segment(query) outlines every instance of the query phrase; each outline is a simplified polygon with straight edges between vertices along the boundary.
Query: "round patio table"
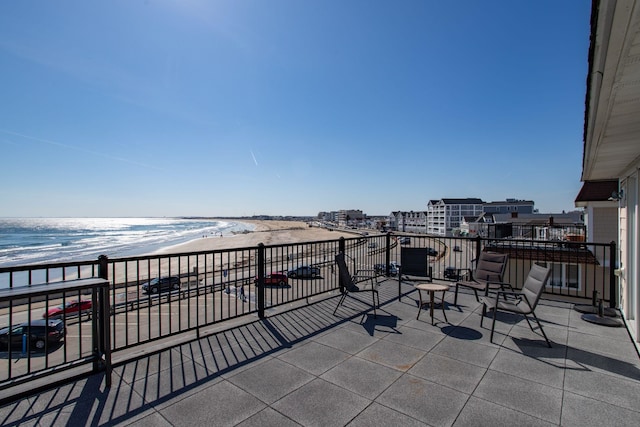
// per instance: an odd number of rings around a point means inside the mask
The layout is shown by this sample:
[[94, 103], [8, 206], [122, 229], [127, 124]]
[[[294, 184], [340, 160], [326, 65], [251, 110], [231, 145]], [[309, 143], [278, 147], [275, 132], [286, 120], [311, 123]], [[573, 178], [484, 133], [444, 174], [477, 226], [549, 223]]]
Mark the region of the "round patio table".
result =
[[434, 322], [434, 296], [435, 292], [442, 292], [441, 305], [444, 317], [446, 322], [449, 322], [446, 316], [444, 299], [445, 295], [445, 292], [449, 290], [449, 286], [444, 284], [428, 283], [421, 283], [414, 286], [418, 291], [420, 300], [419, 305], [417, 319], [418, 321], [422, 306], [427, 302], [423, 302], [422, 295], [422, 291], [425, 291], [429, 293], [430, 314], [431, 320], [432, 326]]

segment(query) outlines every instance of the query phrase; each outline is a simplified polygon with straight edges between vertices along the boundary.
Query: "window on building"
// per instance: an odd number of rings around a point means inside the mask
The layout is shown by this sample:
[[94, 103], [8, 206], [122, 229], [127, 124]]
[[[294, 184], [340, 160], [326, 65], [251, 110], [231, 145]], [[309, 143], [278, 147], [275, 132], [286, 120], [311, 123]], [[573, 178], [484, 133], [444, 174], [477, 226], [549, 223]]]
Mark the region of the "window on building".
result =
[[561, 288], [563, 287], [578, 290], [580, 289], [580, 282], [579, 278], [580, 274], [580, 270], [579, 265], [562, 263], [551, 263], [552, 270], [550, 280], [550, 286]]

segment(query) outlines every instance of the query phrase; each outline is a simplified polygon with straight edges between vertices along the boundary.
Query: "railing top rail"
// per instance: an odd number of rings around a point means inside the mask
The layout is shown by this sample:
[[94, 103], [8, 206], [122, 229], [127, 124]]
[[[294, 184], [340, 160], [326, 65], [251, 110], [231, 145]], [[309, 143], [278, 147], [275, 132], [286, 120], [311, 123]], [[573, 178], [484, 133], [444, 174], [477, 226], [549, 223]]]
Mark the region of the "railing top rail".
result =
[[52, 294], [58, 292], [68, 292], [92, 288], [97, 288], [110, 285], [109, 281], [102, 278], [87, 278], [85, 279], [78, 279], [66, 281], [52, 282], [28, 286], [0, 289], [0, 302], [7, 301], [18, 298], [27, 297], [33, 297]]

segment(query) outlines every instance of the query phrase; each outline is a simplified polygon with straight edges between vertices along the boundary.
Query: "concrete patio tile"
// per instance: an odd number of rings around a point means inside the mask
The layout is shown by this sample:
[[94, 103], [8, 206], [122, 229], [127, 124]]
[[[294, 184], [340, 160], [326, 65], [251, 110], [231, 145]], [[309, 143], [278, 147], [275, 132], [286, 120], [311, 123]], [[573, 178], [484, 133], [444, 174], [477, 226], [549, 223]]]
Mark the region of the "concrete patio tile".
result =
[[640, 382], [589, 370], [567, 370], [565, 377], [565, 390], [574, 393], [578, 395], [587, 397], [607, 403], [632, 410], [638, 410], [638, 396], [640, 396]]
[[287, 417], [302, 425], [309, 426], [330, 426], [345, 425], [359, 414], [363, 409], [367, 407], [370, 401], [352, 392], [321, 379], [315, 379], [271, 405], [272, 408]]
[[183, 398], [187, 397], [198, 391], [198, 386], [204, 384], [213, 384], [222, 380], [219, 376], [208, 373], [205, 367], [191, 360], [181, 365], [173, 366], [166, 370], [152, 374], [146, 377], [136, 379], [131, 384], [133, 390], [143, 398], [145, 402], [154, 405], [161, 407], [167, 403], [165, 401], [179, 395]]
[[260, 411], [246, 420], [236, 425], [239, 427], [291, 427], [299, 426], [299, 424], [281, 414], [269, 407], [268, 407]]
[[343, 328], [339, 328], [326, 334], [313, 338], [314, 341], [333, 347], [337, 349], [353, 355], [361, 351], [365, 348], [378, 341], [378, 337], [372, 337], [364, 333], [356, 332]]
[[471, 397], [458, 417], [453, 425], [454, 427], [479, 426], [477, 427], [492, 426], [506, 426], [508, 425], [522, 427], [530, 426], [533, 427], [557, 425], [512, 409], [475, 397]]
[[356, 357], [352, 357], [322, 375], [321, 378], [367, 398], [373, 400], [403, 374], [399, 371]]
[[574, 310], [571, 310], [569, 326], [574, 331], [594, 336], [605, 337], [610, 339], [614, 339], [619, 341], [626, 342], [629, 340], [627, 331], [625, 327], [608, 327], [585, 321], [581, 318], [582, 314]]
[[489, 370], [479, 384], [473, 395], [482, 399], [519, 411], [555, 424], [560, 424], [562, 390], [538, 383], [495, 371]]
[[423, 357], [426, 353], [425, 351], [402, 345], [386, 340], [381, 340], [366, 348], [356, 355], [359, 357], [403, 372], [411, 368], [415, 363]]
[[391, 426], [416, 427], [422, 427], [428, 425], [397, 411], [374, 402], [361, 413], [351, 422], [346, 426], [351, 427], [367, 427], [378, 426], [382, 427]]
[[39, 425], [54, 425], [47, 422], [52, 421], [56, 425], [92, 425], [115, 424], [144, 417], [154, 412], [152, 406], [144, 402], [142, 397], [137, 393], [121, 377], [114, 375], [111, 388], [105, 388], [103, 375], [95, 375], [39, 394], [29, 400], [33, 412], [39, 414]]
[[557, 388], [562, 388], [564, 380], [564, 357], [549, 361], [536, 359], [517, 352], [506, 349], [501, 349], [489, 367], [489, 369], [511, 375]]
[[262, 401], [270, 404], [312, 380], [315, 377], [303, 370], [277, 359], [272, 359], [261, 364], [245, 370], [237, 374], [228, 377], [228, 381], [258, 398]]
[[590, 351], [569, 347], [567, 351], [566, 362], [567, 369], [576, 370], [590, 370], [614, 376], [619, 376], [626, 379], [640, 381], [640, 360], [634, 362], [627, 359], [620, 360], [615, 356], [595, 353]]
[[436, 345], [446, 337], [446, 335], [436, 331], [424, 330], [424, 328], [416, 328], [407, 326], [403, 326], [398, 329], [398, 333], [394, 334], [388, 334], [384, 339], [384, 340], [396, 343], [415, 348], [420, 350], [427, 351], [431, 350]]
[[222, 381], [212, 386], [202, 389], [187, 398], [175, 401], [170, 405], [160, 411], [161, 415], [173, 425], [205, 426], [222, 425], [235, 425], [249, 418], [267, 406], [257, 398], [226, 381]]
[[260, 364], [272, 359], [272, 356], [268, 354], [261, 354], [246, 343], [241, 344], [237, 344], [220, 348], [211, 347], [202, 352], [201, 356], [194, 359], [197, 364], [202, 365], [210, 376], [218, 375], [224, 378], [230, 375], [234, 375], [244, 370]]
[[[0, 425], [4, 426], [7, 425], [15, 425], [34, 426], [38, 424], [39, 420], [43, 415], [41, 412], [34, 412], [32, 408], [32, 401], [39, 398], [40, 395], [20, 400], [14, 402], [0, 407]], [[60, 411], [52, 411], [55, 415]], [[49, 412], [45, 410], [44, 416]]]
[[488, 367], [495, 357], [499, 350], [499, 346], [487, 345], [463, 339], [455, 339], [450, 337], [442, 341], [431, 350], [431, 353], [468, 363], [485, 368]]
[[486, 368], [430, 353], [414, 365], [407, 373], [454, 389], [469, 394], [475, 389], [486, 372]]
[[586, 427], [613, 426], [620, 427], [624, 426], [635, 427], [639, 425], [640, 421], [640, 413], [635, 410], [633, 411], [578, 395], [566, 391], [563, 398], [563, 407], [561, 425], [566, 426]]
[[134, 420], [129, 420], [122, 424], [124, 426], [139, 427], [172, 427], [172, 424], [167, 421], [160, 413], [154, 411], [148, 415], [144, 416], [143, 418], [139, 418]]
[[290, 364], [306, 371], [314, 375], [320, 375], [330, 369], [352, 356], [347, 353], [326, 345], [311, 341], [297, 346], [290, 351], [279, 356], [278, 359], [282, 360]]
[[[628, 337], [626, 341], [621, 341], [616, 338], [608, 336], [596, 336], [584, 333], [570, 331], [568, 335], [568, 347], [585, 351], [590, 353], [602, 355], [620, 360], [623, 360], [634, 364], [639, 362], [640, 360], [633, 344]], [[605, 328], [608, 329], [619, 329], [617, 328]]]
[[148, 355], [124, 364], [114, 368], [113, 372], [121, 376], [125, 381], [130, 383], [137, 379], [146, 377], [168, 369], [173, 366], [177, 366], [185, 362], [185, 360], [190, 359], [186, 352], [184, 353], [178, 348], [173, 348], [157, 353]]
[[376, 402], [421, 421], [432, 426], [451, 426], [469, 397], [469, 395], [454, 390], [411, 375], [405, 374], [387, 389], [381, 396], [377, 398]]

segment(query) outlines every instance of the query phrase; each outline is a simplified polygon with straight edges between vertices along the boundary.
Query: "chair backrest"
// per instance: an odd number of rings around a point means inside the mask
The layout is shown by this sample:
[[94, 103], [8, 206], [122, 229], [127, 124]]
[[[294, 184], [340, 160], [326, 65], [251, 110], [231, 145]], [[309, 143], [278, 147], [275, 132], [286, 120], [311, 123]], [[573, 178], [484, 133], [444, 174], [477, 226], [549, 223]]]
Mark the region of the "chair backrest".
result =
[[427, 257], [428, 257], [428, 248], [409, 248], [401, 247], [401, 271], [403, 275], [429, 277]]
[[347, 267], [345, 259], [345, 255], [343, 252], [339, 252], [335, 257], [335, 260], [338, 266], [339, 278], [340, 290], [343, 294], [345, 288], [350, 292], [357, 291], [358, 287], [354, 284], [353, 279]]
[[484, 281], [493, 281], [502, 282], [508, 259], [508, 254], [490, 252], [482, 251], [479, 256], [478, 263], [473, 275], [474, 279]]
[[534, 263], [526, 279], [521, 292], [526, 296], [527, 300], [531, 306], [531, 311], [535, 308], [550, 276], [551, 271], [550, 267], [543, 267]]

